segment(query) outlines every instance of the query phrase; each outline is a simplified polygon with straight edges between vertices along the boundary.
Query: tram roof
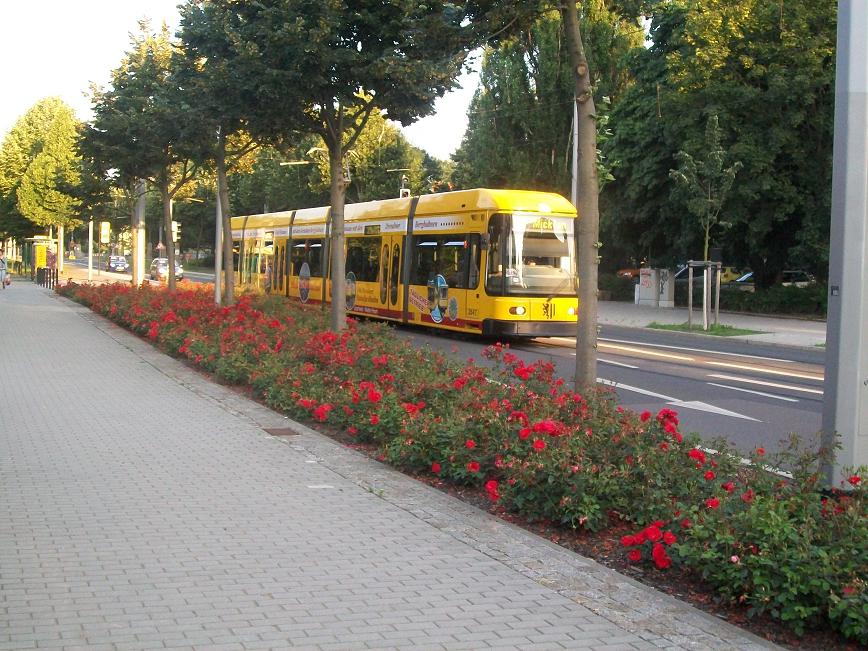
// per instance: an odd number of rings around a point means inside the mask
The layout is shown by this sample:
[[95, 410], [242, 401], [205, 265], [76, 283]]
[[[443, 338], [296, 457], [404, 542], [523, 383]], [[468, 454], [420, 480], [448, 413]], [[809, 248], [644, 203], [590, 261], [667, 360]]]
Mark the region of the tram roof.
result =
[[[487, 189], [472, 189], [451, 192], [420, 195], [415, 216], [426, 216], [484, 211], [523, 212], [553, 214], [574, 216], [576, 211], [572, 204], [559, 194], [524, 190]], [[406, 197], [351, 204], [345, 204], [345, 220], [404, 218], [409, 212], [412, 198]], [[244, 227], [249, 229], [285, 226], [289, 224], [293, 210], [270, 213], [233, 217], [231, 221], [233, 229]], [[296, 210], [294, 224], [323, 222], [328, 218], [329, 206]]]

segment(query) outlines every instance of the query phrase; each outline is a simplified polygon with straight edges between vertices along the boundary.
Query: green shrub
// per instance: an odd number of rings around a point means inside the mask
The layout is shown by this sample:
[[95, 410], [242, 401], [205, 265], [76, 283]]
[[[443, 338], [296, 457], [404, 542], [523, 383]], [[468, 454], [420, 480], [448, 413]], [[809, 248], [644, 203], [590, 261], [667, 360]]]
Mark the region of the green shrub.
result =
[[[788, 315], [825, 317], [827, 309], [827, 285], [814, 284], [806, 287], [786, 286], [775, 286], [765, 289], [757, 289], [753, 292], [742, 291], [723, 286], [720, 293], [720, 309], [726, 311], [741, 312], [772, 315]], [[676, 284], [675, 297], [676, 305], [687, 306], [687, 283]], [[694, 307], [701, 305], [702, 299], [701, 284], [694, 287]]]
[[631, 278], [620, 277], [614, 274], [607, 274], [601, 273], [598, 277], [598, 287], [601, 293], [601, 299], [605, 296], [607, 300], [627, 302], [633, 302], [635, 297], [635, 280]]

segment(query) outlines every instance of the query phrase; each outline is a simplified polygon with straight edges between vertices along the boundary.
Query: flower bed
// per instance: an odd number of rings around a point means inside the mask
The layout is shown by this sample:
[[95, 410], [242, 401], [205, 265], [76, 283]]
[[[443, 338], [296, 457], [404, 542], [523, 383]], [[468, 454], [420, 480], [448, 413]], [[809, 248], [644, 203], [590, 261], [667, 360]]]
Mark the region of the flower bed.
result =
[[[847, 491], [819, 491], [819, 455], [800, 452], [797, 443], [771, 460], [760, 447], [752, 452], [749, 465], [719, 440], [712, 455], [695, 436], [681, 433], [675, 411], [635, 414], [618, 406], [609, 390], [580, 396], [555, 375], [551, 363], [526, 364], [498, 344], [485, 350], [495, 368], [483, 369], [471, 360], [463, 365], [435, 352], [418, 349], [394, 336], [384, 324], [350, 322], [340, 334], [326, 330], [326, 314], [277, 297], [243, 295], [233, 307], [216, 307], [208, 287], [185, 287], [170, 294], [165, 288], [70, 284], [57, 290], [145, 337], [170, 354], [185, 357], [228, 383], [248, 385], [269, 405], [300, 420], [311, 420], [340, 428], [359, 441], [377, 445], [384, 460], [403, 469], [428, 473], [456, 484], [481, 487], [491, 501], [525, 517], [559, 523], [565, 527], [598, 530], [616, 521], [634, 524], [634, 532], [621, 538], [624, 555], [658, 572], [677, 564], [694, 570], [728, 602], [743, 604], [750, 614], [765, 613], [801, 632], [805, 627], [830, 626], [851, 640], [868, 643], [868, 523], [863, 468], [853, 471]], [[792, 479], [769, 471], [775, 466], [791, 468]]]

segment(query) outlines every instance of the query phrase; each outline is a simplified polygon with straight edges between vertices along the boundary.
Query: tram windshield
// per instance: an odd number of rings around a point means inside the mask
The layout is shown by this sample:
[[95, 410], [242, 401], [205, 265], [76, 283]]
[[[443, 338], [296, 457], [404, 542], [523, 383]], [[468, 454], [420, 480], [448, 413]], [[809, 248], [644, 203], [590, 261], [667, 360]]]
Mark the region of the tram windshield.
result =
[[492, 216], [489, 226], [489, 245], [486, 275], [486, 289], [490, 295], [539, 295], [554, 296], [576, 295], [574, 219], [563, 217], [551, 217], [535, 215], [513, 214]]

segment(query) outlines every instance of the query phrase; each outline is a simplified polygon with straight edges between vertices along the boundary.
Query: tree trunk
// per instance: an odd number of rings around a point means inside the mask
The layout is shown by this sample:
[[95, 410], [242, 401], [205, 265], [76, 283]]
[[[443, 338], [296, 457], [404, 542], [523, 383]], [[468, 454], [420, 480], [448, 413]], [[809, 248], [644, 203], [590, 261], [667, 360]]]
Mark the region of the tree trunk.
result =
[[576, 204], [579, 216], [577, 224], [577, 247], [579, 288], [578, 293], [579, 305], [578, 328], [576, 344], [576, 364], [575, 385], [577, 391], [593, 389], [596, 385], [597, 363], [597, 325], [599, 230], [598, 183], [596, 160], [596, 131], [595, 112], [588, 66], [583, 47], [577, 9], [574, 0], [568, 0], [560, 6], [566, 41], [575, 78], [575, 94], [577, 110], [578, 136], [578, 188]]
[[174, 265], [175, 259], [174, 248], [174, 244], [172, 236], [172, 199], [169, 188], [168, 169], [166, 175], [160, 179], [160, 190], [163, 203], [163, 216], [164, 226], [167, 263], [167, 268], [168, 290], [173, 291], [176, 286], [175, 270]]
[[[224, 284], [223, 305], [234, 305], [234, 279], [233, 256], [233, 243], [230, 216], [230, 211], [226, 163], [226, 140], [222, 129], [218, 135], [218, 143], [217, 154], [215, 162], [219, 188], [218, 197], [221, 205], [223, 240], [223, 267], [225, 280]], [[215, 283], [220, 280], [215, 278]], [[215, 256], [219, 253], [215, 251]]]
[[337, 128], [337, 138], [328, 143], [330, 162], [330, 219], [331, 297], [330, 326], [333, 331], [338, 332], [346, 327], [346, 297], [344, 237], [344, 209], [347, 184], [344, 178], [342, 161], [343, 155], [341, 138], [342, 130]]

